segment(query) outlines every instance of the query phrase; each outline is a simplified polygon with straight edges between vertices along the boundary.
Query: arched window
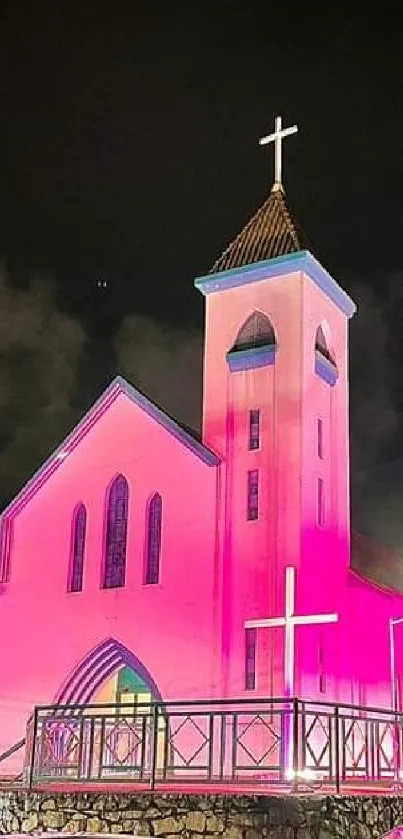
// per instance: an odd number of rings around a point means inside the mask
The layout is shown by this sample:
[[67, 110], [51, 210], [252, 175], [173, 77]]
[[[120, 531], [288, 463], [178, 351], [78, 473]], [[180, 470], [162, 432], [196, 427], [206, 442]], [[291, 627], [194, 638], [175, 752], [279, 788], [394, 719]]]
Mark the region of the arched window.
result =
[[238, 333], [232, 351], [255, 349], [266, 346], [276, 346], [276, 341], [274, 329], [269, 318], [261, 312], [254, 311], [247, 319]]
[[254, 311], [247, 319], [239, 331], [232, 349], [227, 352], [227, 362], [231, 372], [243, 371], [274, 364], [276, 349], [276, 339], [273, 326], [269, 318], [259, 311]]
[[319, 325], [316, 331], [315, 338], [315, 371], [317, 375], [325, 381], [328, 385], [333, 386], [336, 384], [338, 377], [338, 372], [335, 360], [330, 350], [323, 326]]
[[70, 565], [69, 571], [68, 592], [77, 592], [82, 591], [86, 528], [86, 509], [83, 503], [79, 503], [76, 507], [73, 514], [72, 529], [72, 539]]
[[118, 475], [114, 480], [109, 490], [107, 509], [106, 536], [103, 581], [103, 588], [110, 588], [123, 587], [125, 583], [128, 504], [129, 491], [127, 482], [124, 476]]
[[335, 364], [334, 360], [330, 352], [325, 336], [322, 326], [320, 325], [316, 331], [315, 344], [315, 350], [319, 353], [331, 363]]
[[147, 525], [146, 565], [144, 582], [147, 584], [155, 584], [159, 582], [160, 570], [161, 531], [162, 519], [162, 500], [160, 495], [156, 492], [151, 498], [148, 506]]

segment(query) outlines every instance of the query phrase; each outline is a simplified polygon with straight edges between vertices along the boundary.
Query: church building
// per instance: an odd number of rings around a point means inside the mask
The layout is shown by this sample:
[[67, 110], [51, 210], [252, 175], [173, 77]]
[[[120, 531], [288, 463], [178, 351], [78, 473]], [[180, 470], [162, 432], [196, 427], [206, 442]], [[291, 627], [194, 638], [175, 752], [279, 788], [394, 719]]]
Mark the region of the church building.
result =
[[205, 298], [205, 322], [202, 441], [119, 376], [2, 513], [0, 575], [0, 754], [24, 736], [27, 721], [36, 705], [161, 700], [181, 700], [288, 696], [390, 708], [401, 702], [402, 629], [392, 621], [403, 615], [403, 596], [363, 578], [351, 569], [350, 551], [348, 325], [356, 307], [348, 295], [311, 253], [289, 208], [281, 180], [280, 147], [284, 133], [278, 120], [274, 137], [276, 145], [276, 176], [268, 198], [206, 274], [194, 280], [197, 292]]

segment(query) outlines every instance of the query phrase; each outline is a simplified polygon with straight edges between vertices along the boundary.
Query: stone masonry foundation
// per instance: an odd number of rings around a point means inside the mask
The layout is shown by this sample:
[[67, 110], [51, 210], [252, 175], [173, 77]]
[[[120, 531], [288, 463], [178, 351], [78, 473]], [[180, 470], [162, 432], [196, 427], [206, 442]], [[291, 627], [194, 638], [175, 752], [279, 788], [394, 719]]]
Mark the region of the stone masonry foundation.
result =
[[141, 794], [85, 793], [57, 794], [10, 792], [2, 791], [0, 795], [0, 834], [19, 833], [30, 834], [56, 830], [68, 833], [134, 833], [140, 836], [153, 836], [165, 839], [197, 839], [219, 837], [223, 839], [339, 839], [370, 839], [381, 836], [395, 825], [403, 824], [403, 797], [355, 797], [338, 796], [286, 797], [234, 795]]

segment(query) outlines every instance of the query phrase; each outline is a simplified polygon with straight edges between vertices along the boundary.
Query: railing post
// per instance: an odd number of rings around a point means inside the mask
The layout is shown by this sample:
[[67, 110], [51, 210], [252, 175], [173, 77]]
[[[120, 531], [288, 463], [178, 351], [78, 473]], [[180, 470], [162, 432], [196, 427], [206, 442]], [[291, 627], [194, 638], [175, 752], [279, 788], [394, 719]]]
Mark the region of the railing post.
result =
[[35, 765], [36, 750], [37, 744], [38, 718], [38, 710], [35, 706], [33, 717], [33, 726], [31, 742], [31, 752], [29, 756], [29, 762], [27, 784], [28, 790], [32, 789], [34, 775]]
[[339, 794], [340, 792], [340, 727], [339, 710], [339, 706], [340, 705], [336, 704], [335, 709], [334, 721], [335, 733], [335, 777], [336, 793]]
[[152, 745], [151, 760], [150, 783], [150, 790], [154, 790], [155, 786], [157, 764], [158, 754], [158, 738], [159, 716], [159, 706], [156, 701], [153, 706], [152, 725]]
[[401, 791], [400, 767], [401, 761], [401, 732], [402, 718], [394, 708], [393, 715], [394, 722], [393, 723], [393, 782], [392, 787], [394, 790]]
[[299, 757], [299, 699], [294, 696], [292, 705], [293, 711], [292, 745], [293, 747], [292, 763], [293, 773], [293, 785], [295, 792], [298, 787]]

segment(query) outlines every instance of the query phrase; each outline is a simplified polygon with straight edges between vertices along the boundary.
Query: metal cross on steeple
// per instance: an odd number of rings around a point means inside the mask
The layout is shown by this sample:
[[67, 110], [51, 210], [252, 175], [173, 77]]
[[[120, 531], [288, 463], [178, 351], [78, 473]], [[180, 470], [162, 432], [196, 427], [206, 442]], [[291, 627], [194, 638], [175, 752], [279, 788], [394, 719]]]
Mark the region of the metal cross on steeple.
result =
[[282, 118], [279, 116], [275, 118], [275, 132], [258, 140], [260, 145], [266, 145], [274, 141], [275, 149], [275, 176], [274, 181], [275, 185], [282, 186], [282, 140], [287, 136], [297, 133], [298, 129], [296, 125], [286, 129], [282, 129]]

